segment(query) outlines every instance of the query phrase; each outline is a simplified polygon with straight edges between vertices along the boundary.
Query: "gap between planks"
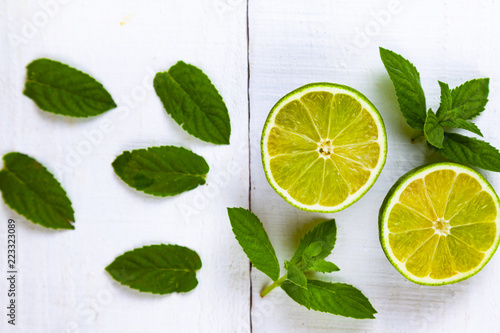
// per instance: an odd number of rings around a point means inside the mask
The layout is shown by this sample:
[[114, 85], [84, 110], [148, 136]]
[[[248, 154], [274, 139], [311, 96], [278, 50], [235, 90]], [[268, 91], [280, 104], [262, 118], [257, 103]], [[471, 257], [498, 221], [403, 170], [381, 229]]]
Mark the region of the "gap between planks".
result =
[[[249, 177], [248, 184], [248, 207], [250, 211], [252, 210], [251, 201], [252, 184], [251, 169], [251, 141], [250, 136], [251, 124], [250, 119], [251, 115], [250, 110], [250, 55], [249, 51], [250, 43], [249, 11], [249, 1], [251, 0], [246, 0], [246, 22], [247, 60], [247, 95], [248, 117], [248, 129], [247, 127], [248, 135], [248, 172]], [[249, 323], [250, 333], [253, 333], [252, 318], [253, 295], [252, 274], [252, 265], [249, 261]]]

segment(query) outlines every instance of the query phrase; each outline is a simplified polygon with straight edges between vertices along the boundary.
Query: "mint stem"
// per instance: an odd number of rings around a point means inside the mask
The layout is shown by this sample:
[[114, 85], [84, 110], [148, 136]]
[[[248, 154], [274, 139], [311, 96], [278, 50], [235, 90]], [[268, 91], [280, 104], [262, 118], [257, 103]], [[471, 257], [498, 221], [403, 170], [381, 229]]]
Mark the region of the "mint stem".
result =
[[418, 134], [411, 138], [412, 143], [413, 142], [417, 139], [421, 137], [424, 133], [423, 131], [420, 131]]
[[286, 274], [282, 276], [282, 277], [275, 281], [270, 285], [263, 290], [260, 295], [263, 298], [265, 296], [275, 288], [281, 286], [285, 281], [287, 277], [287, 274]]

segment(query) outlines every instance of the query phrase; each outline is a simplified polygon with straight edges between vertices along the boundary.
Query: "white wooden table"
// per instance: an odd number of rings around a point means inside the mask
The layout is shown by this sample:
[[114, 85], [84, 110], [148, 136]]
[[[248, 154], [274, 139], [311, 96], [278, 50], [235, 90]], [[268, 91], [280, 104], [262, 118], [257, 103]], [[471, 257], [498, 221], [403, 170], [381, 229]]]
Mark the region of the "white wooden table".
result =
[[[380, 45], [409, 57], [419, 69], [430, 108], [439, 106], [439, 79], [453, 87], [473, 78], [490, 77], [490, 100], [484, 113], [476, 121], [488, 141], [500, 148], [500, 64], [499, 1], [454, 1], [344, 0], [340, 1], [254, 0], [125, 0], [91, 1], [61, 0], [23, 1], [0, 1], [0, 155], [16, 150], [34, 156], [54, 173], [67, 191], [76, 212], [76, 231], [53, 231], [34, 225], [0, 203], [0, 332], [335, 332], [495, 332], [500, 325], [500, 255], [495, 256], [480, 274], [466, 281], [443, 287], [423, 287], [407, 281], [388, 263], [378, 242], [377, 215], [384, 196], [395, 181], [412, 168], [437, 159], [422, 143], [411, 144], [408, 137], [412, 134], [398, 110], [395, 93], [377, 53]], [[345, 84], [360, 90], [379, 108], [387, 127], [389, 144], [388, 161], [376, 184], [358, 203], [337, 214], [306, 213], [289, 205], [274, 192], [265, 180], [260, 157], [260, 135], [268, 111], [281, 96], [303, 84], [320, 81]], [[342, 271], [321, 277], [326, 280], [347, 282], [361, 289], [378, 311], [376, 320], [356, 320], [310, 311], [294, 303], [279, 288], [262, 300], [258, 295], [269, 279], [251, 267], [233, 236], [226, 213], [226, 207], [250, 207], [261, 218], [282, 263], [291, 256], [300, 237], [313, 221], [329, 218], [337, 219], [338, 242], [330, 258]], [[167, 69], [179, 59], [200, 67], [218, 88], [230, 111], [232, 129], [231, 146], [213, 146], [189, 136], [167, 115], [152, 88], [153, 74]], [[22, 95], [26, 64], [42, 56], [62, 61], [93, 75], [108, 89], [120, 107], [92, 119], [67, 119], [38, 110], [32, 101]], [[130, 189], [114, 173], [110, 163], [123, 151], [158, 145], [179, 145], [204, 156], [210, 166], [207, 185], [171, 198], [155, 198]], [[203, 263], [197, 288], [190, 293], [155, 296], [140, 293], [117, 284], [103, 269], [118, 255], [133, 248], [156, 243], [173, 243], [190, 247], [199, 253]], [[6, 321], [6, 222], [10, 217], [17, 221], [19, 282], [17, 326], [13, 328]], [[500, 174], [482, 172], [499, 192]]]

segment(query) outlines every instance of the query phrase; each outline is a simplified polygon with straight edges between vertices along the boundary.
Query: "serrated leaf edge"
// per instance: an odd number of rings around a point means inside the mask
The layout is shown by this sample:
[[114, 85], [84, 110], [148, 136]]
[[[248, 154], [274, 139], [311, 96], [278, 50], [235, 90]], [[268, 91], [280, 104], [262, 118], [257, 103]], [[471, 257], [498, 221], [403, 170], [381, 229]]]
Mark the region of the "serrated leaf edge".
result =
[[[92, 76], [74, 67], [68, 65], [59, 61], [47, 58], [38, 58], [29, 63], [26, 67], [27, 71], [27, 77], [25, 83], [29, 83], [45, 87], [48, 87], [52, 89], [62, 91], [67, 94], [77, 96], [83, 99], [88, 99], [102, 103], [108, 105], [108, 109], [94, 115], [76, 115], [64, 114], [50, 110], [47, 110], [41, 107], [37, 101], [27, 94], [26, 85], [23, 91], [23, 95], [29, 98], [36, 104], [38, 108], [46, 112], [49, 112], [61, 116], [71, 117], [78, 118], [86, 118], [98, 116], [108, 111], [117, 107], [117, 105], [111, 95], [104, 86], [104, 85]], [[29, 79], [29, 66], [36, 62], [36, 61], [45, 60], [49, 61], [54, 62], [62, 66], [75, 71], [81, 74], [86, 76], [91, 79], [101, 88], [108, 94], [111, 100], [111, 104], [109, 101], [102, 101], [102, 100], [84, 97], [73, 92], [60, 88], [58, 88]]]
[[164, 246], [173, 247], [178, 247], [187, 249], [194, 252], [200, 259], [197, 252], [187, 247], [179, 245], [173, 244], [153, 244], [151, 245], [147, 245], [127, 251], [116, 257], [110, 264], [105, 267], [105, 270], [113, 279], [115, 281], [122, 285], [134, 290], [138, 290], [140, 292], [144, 293], [148, 293], [158, 295], [166, 295], [174, 293], [186, 293], [191, 291], [196, 288], [199, 282], [196, 274], [202, 267], [202, 263], [201, 258], [200, 261], [200, 267], [194, 270], [190, 270], [172, 269], [174, 271], [181, 271], [194, 272], [195, 276], [196, 285], [192, 289], [184, 291], [178, 291], [180, 292], [175, 291], [167, 293], [163, 293], [150, 291], [145, 291], [138, 288], [133, 287], [115, 278], [115, 276], [110, 272], [109, 268], [117, 259], [131, 254], [137, 250], [156, 247], [159, 248]]
[[[32, 220], [24, 214], [19, 212], [6, 201], [2, 192], [2, 197], [5, 204], [11, 209], [20, 215], [24, 217], [29, 221], [33, 223], [49, 229], [57, 230], [62, 229], [71, 230], [75, 229], [74, 225], [70, 222], [76, 222], [74, 215], [75, 213], [70, 200], [70, 208], [72, 212], [72, 218], [68, 220], [65, 216], [61, 215], [59, 211], [55, 210], [54, 211], [65, 220], [67, 221], [68, 228], [60, 228], [49, 226], [43, 224]], [[4, 155], [3, 157], [4, 163], [4, 167], [0, 171], [5, 171], [12, 175], [22, 183], [33, 193], [50, 207], [51, 205], [44, 200], [39, 194], [32, 190], [32, 188], [21, 179], [12, 171], [7, 168], [5, 161], [5, 157], [10, 154], [19, 154], [16, 152], [12, 152]], [[40, 165], [42, 169], [46, 171], [59, 186], [63, 192], [65, 196], [69, 199], [68, 195], [60, 183], [46, 167], [31, 156], [22, 153], [18, 153], [25, 155], [34, 160]]]

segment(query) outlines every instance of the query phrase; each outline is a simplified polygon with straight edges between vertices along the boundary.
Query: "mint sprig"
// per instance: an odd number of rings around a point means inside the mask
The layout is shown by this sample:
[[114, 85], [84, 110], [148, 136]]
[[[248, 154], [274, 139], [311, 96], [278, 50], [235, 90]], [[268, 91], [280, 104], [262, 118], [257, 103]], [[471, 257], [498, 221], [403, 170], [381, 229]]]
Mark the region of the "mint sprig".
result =
[[285, 268], [288, 272], [279, 278], [279, 264], [274, 249], [260, 220], [251, 212], [242, 208], [228, 208], [228, 215], [236, 238], [254, 267], [260, 270], [271, 278], [274, 282], [260, 293], [262, 298], [277, 287], [281, 287], [293, 300], [309, 309], [358, 319], [373, 318], [376, 311], [366, 297], [356, 288], [346, 284], [325, 282], [308, 278], [310, 272], [326, 273], [340, 270], [336, 265], [324, 259], [332, 253], [336, 239], [336, 229], [335, 220], [328, 220], [319, 224], [302, 238], [294, 255], [289, 261], [285, 261]]
[[500, 152], [494, 147], [484, 141], [458, 134], [447, 132], [447, 129], [463, 129], [482, 137], [483, 135], [479, 128], [469, 120], [479, 115], [483, 111], [488, 100], [489, 86], [489, 78], [484, 78], [471, 80], [451, 90], [448, 84], [438, 81], [441, 89], [441, 99], [439, 107], [435, 113], [431, 108], [422, 116], [422, 106], [425, 100], [419, 78], [419, 74], [411, 63], [400, 55], [380, 47], [380, 55], [395, 88], [400, 108], [408, 123], [411, 127], [423, 130], [417, 137], [423, 134], [431, 148], [439, 153], [447, 159], [492, 171], [500, 172]]

